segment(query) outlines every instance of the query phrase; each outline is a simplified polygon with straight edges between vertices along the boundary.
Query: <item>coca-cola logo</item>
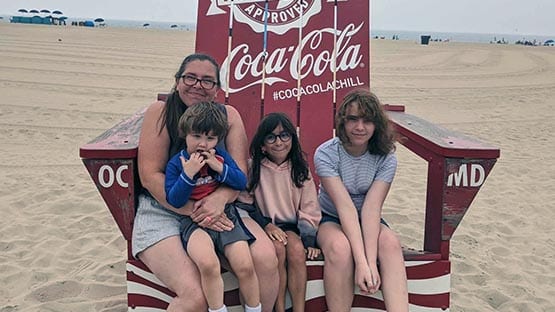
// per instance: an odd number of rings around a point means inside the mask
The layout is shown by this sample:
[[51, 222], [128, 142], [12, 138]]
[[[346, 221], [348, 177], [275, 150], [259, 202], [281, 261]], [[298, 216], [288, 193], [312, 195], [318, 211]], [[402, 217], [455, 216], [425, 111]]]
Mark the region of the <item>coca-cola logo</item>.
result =
[[230, 11], [233, 7], [233, 20], [250, 26], [254, 32], [261, 33], [265, 31], [272, 32], [279, 35], [285, 34], [288, 30], [305, 27], [308, 23], [311, 17], [317, 14], [321, 11], [321, 0], [290, 0], [268, 1], [268, 6], [266, 7], [266, 0], [211, 0], [211, 4], [206, 15], [208, 16], [228, 13], [221, 7], [229, 7]]
[[[283, 71], [288, 71], [288, 76], [295, 80], [309, 76], [319, 77], [326, 72], [340, 71], [346, 72], [366, 64], [362, 64], [361, 44], [352, 39], [365, 25], [362, 23], [358, 25], [349, 24], [343, 30], [339, 30], [336, 46], [336, 60], [333, 59], [333, 46], [323, 46], [323, 36], [333, 36], [335, 30], [331, 28], [316, 29], [306, 34], [299, 43], [277, 48], [269, 52], [263, 67], [263, 52], [252, 54], [249, 44], [241, 44], [234, 48], [224, 61], [224, 64], [232, 63], [237, 64], [230, 74], [236, 82], [244, 81], [249, 77], [254, 77], [255, 81], [229, 89], [231, 93], [239, 92], [249, 87], [263, 83], [270, 86], [277, 82], [288, 82], [286, 80], [277, 76]], [[221, 69], [221, 75], [225, 77], [229, 68], [224, 65]], [[266, 71], [266, 79], [262, 79], [262, 70]]]

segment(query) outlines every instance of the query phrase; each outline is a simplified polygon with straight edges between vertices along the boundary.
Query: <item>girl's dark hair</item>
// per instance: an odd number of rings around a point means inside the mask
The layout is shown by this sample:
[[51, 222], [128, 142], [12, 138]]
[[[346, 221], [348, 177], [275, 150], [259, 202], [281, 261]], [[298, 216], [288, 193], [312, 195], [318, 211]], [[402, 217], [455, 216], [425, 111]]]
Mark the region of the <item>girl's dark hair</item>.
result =
[[284, 130], [291, 135], [291, 149], [287, 157], [291, 162], [291, 178], [296, 187], [300, 188], [306, 180], [310, 179], [308, 163], [305, 158], [305, 154], [302, 150], [300, 144], [294, 125], [286, 114], [282, 113], [270, 113], [263, 118], [259, 125], [250, 145], [250, 156], [252, 160], [249, 182], [248, 191], [254, 190], [257, 186], [260, 180], [260, 173], [261, 161], [266, 157], [261, 150], [266, 136], [273, 131], [280, 123]]
[[[166, 104], [160, 117], [160, 127], [159, 132], [161, 133], [166, 126], [171, 141], [170, 146], [174, 147], [178, 150], [184, 146], [184, 140], [179, 136], [178, 127], [179, 119], [188, 107], [181, 99], [176, 89], [177, 83], [185, 71], [188, 64], [194, 61], [208, 61], [213, 65], [216, 73], [216, 82], [218, 87], [221, 87], [220, 74], [220, 67], [214, 58], [206, 54], [198, 53], [191, 54], [184, 58], [178, 70], [175, 74], [175, 83], [170, 92], [166, 100]], [[170, 156], [173, 154], [170, 150]]]
[[227, 119], [223, 112], [219, 108], [217, 104], [212, 102], [200, 102], [188, 108], [179, 120], [178, 128], [179, 128], [180, 137], [184, 139], [186, 135], [192, 132], [207, 134], [211, 132], [213, 135], [218, 137], [218, 141], [222, 141], [226, 134], [228, 129]]
[[369, 141], [368, 150], [371, 154], [385, 155], [395, 150], [395, 134], [390, 124], [390, 122], [377, 96], [373, 93], [367, 90], [361, 89], [356, 89], [351, 91], [345, 96], [335, 117], [336, 133], [341, 141], [348, 143], [349, 139], [345, 131], [346, 110], [352, 105], [356, 105], [361, 115], [360, 117], [369, 118], [373, 121], [375, 128], [374, 133]]

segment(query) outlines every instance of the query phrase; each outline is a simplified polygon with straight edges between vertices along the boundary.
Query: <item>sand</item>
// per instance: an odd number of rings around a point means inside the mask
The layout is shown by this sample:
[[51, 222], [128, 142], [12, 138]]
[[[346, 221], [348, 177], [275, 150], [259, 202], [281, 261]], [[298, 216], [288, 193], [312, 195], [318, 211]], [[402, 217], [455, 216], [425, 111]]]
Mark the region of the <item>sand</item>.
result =
[[[125, 242], [79, 157], [78, 148], [122, 119], [152, 102], [158, 92], [167, 92], [172, 84], [172, 77], [183, 57], [194, 50], [194, 32], [171, 30], [65, 27], [0, 23], [0, 259], [0, 312], [17, 311], [126, 311], [125, 261], [126, 257]], [[461, 43], [432, 43], [428, 47], [409, 41], [372, 40], [371, 87], [385, 103], [405, 105], [407, 112], [459, 132], [476, 137], [500, 148], [501, 156], [451, 241], [452, 278], [451, 311], [553, 311], [555, 306], [555, 166], [552, 155], [555, 143], [551, 130], [555, 122], [555, 48]], [[383, 213], [399, 234], [404, 245], [418, 249], [422, 247], [425, 189], [426, 163], [403, 148], [398, 148], [399, 170]]]

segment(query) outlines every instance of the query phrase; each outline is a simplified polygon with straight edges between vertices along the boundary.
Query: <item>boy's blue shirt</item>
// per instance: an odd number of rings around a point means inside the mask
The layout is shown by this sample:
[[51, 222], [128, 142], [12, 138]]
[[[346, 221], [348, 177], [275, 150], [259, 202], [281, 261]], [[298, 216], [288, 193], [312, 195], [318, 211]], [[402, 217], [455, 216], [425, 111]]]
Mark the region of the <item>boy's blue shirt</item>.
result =
[[[193, 190], [196, 186], [198, 174], [191, 180], [183, 171], [183, 168], [181, 163], [180, 156], [184, 156], [187, 161], [190, 157], [186, 150], [182, 150], [172, 157], [166, 166], [165, 177], [165, 183], [166, 199], [171, 206], [179, 208], [185, 205], [189, 199]], [[225, 184], [233, 189], [240, 191], [246, 189], [247, 181], [246, 175], [241, 170], [231, 156], [223, 148], [215, 147], [216, 155], [223, 157], [223, 170], [221, 175], [209, 168], [210, 175], [217, 181]]]

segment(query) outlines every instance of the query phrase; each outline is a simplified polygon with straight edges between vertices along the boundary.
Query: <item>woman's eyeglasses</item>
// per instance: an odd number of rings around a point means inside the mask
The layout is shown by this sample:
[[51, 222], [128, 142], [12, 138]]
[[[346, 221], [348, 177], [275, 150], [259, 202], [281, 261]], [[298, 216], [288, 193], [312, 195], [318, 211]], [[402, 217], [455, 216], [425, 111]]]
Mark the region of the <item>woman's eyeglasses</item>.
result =
[[188, 86], [193, 86], [200, 82], [200, 86], [204, 89], [209, 90], [215, 87], [216, 83], [216, 82], [210, 79], [200, 79], [195, 76], [191, 75], [182, 75], [181, 78], [184, 84]]
[[267, 134], [264, 138], [264, 142], [268, 144], [272, 144], [275, 143], [278, 137], [282, 142], [286, 142], [290, 141], [292, 137], [290, 133], [286, 131], [283, 131], [278, 134], [271, 133]]

